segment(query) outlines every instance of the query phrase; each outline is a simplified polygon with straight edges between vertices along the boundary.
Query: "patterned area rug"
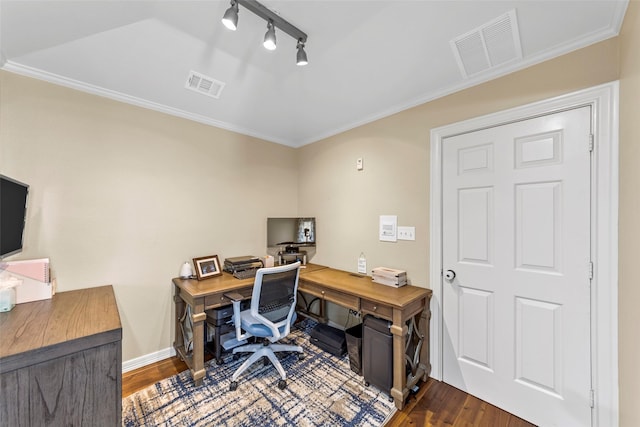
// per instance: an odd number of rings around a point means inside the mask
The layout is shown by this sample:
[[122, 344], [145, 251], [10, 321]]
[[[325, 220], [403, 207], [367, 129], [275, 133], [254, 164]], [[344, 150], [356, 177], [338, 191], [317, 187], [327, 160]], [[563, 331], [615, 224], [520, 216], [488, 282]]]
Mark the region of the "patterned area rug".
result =
[[294, 354], [279, 356], [288, 376], [286, 389], [280, 390], [277, 386], [279, 377], [273, 365], [264, 366], [258, 362], [240, 377], [237, 391], [229, 391], [230, 377], [247, 355], [235, 361], [228, 353], [219, 367], [213, 360], [206, 365], [207, 372], [202, 387], [195, 388], [189, 370], [157, 383], [122, 400], [124, 426], [350, 426], [381, 426], [397, 411], [389, 397], [373, 386], [365, 387], [363, 378], [350, 370], [348, 356], [341, 358], [330, 355], [309, 342], [309, 332], [316, 323], [307, 319], [297, 325], [283, 342], [288, 341], [302, 346], [306, 356], [302, 361]]

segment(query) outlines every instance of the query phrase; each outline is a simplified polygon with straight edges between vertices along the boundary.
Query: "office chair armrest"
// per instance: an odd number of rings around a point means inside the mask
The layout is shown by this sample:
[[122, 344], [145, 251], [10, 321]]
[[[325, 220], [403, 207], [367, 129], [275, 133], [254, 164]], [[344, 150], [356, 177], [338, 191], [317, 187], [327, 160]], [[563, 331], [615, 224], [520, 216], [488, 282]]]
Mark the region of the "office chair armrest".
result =
[[224, 293], [224, 296], [229, 299], [233, 302], [237, 301], [241, 301], [246, 298], [238, 292], [230, 292], [228, 293]]
[[232, 301], [233, 311], [233, 320], [236, 333], [236, 340], [241, 341], [251, 336], [251, 335], [247, 333], [243, 334], [241, 326], [241, 301], [246, 298], [238, 292], [230, 292], [222, 294], [227, 298]]

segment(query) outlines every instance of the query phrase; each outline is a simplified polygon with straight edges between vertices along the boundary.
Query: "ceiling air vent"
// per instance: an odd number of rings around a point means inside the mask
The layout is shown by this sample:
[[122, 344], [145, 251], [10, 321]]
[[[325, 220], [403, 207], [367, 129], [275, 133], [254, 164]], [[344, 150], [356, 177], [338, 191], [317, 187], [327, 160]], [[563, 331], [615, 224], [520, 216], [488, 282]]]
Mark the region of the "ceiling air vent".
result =
[[186, 88], [205, 95], [218, 99], [225, 85], [225, 83], [191, 70], [185, 86]]
[[484, 25], [454, 39], [450, 43], [462, 74], [466, 78], [513, 60], [522, 58], [522, 53], [515, 9], [505, 14]]

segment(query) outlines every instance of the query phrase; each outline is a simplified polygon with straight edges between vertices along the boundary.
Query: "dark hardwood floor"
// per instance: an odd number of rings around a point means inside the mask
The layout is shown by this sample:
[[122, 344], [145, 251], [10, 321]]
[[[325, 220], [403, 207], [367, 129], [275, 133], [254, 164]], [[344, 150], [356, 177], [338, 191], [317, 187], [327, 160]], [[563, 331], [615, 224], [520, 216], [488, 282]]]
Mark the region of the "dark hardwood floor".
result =
[[[386, 425], [388, 427], [411, 426], [475, 426], [498, 427], [535, 427], [534, 425], [483, 401], [444, 383], [430, 378], [427, 382], [421, 384], [419, 391], [408, 398], [407, 403], [402, 411], [398, 411]], [[186, 365], [176, 357], [173, 357], [123, 374], [122, 383], [122, 395], [125, 397], [158, 381], [174, 375], [187, 369]]]

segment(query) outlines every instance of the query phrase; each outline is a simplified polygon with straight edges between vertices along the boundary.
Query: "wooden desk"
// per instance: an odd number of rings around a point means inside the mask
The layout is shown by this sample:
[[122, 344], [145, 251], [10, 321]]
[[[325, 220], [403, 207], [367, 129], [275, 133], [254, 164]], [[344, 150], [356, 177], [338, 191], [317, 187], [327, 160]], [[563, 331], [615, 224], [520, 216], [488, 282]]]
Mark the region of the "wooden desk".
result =
[[11, 311], [0, 314], [0, 425], [60, 425], [79, 426], [83, 425], [114, 426], [121, 424], [122, 363], [121, 350], [121, 323], [112, 286], [91, 288], [58, 293], [50, 299], [16, 305]]
[[[410, 388], [420, 380], [426, 381], [430, 372], [429, 353], [429, 324], [430, 314], [429, 303], [432, 292], [428, 289], [411, 286], [396, 288], [373, 283], [371, 278], [312, 264], [308, 265], [300, 270], [299, 291], [305, 294], [309, 294], [320, 299], [320, 320], [326, 320], [326, 301], [331, 302], [365, 314], [371, 314], [392, 321], [393, 347], [393, 385], [391, 393], [397, 408], [402, 409]], [[173, 279], [175, 290], [174, 300], [176, 313], [174, 348], [178, 354], [188, 365], [196, 385], [200, 385], [205, 374], [204, 363], [204, 324], [206, 320], [205, 310], [231, 304], [223, 294], [230, 291], [236, 291], [249, 297], [253, 284], [253, 278], [239, 280], [229, 274], [225, 273], [221, 276], [202, 281], [193, 280]], [[408, 377], [405, 368], [405, 344], [416, 337], [407, 336], [409, 329], [407, 324], [412, 318], [415, 322], [419, 333], [423, 338], [418, 369]], [[180, 322], [187, 304], [191, 307], [193, 327], [193, 351], [186, 353]]]

